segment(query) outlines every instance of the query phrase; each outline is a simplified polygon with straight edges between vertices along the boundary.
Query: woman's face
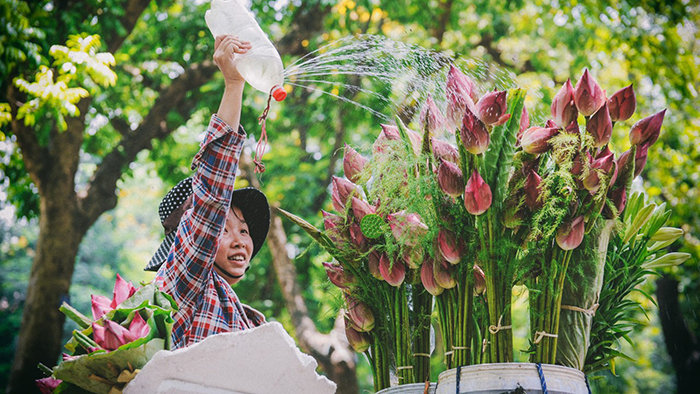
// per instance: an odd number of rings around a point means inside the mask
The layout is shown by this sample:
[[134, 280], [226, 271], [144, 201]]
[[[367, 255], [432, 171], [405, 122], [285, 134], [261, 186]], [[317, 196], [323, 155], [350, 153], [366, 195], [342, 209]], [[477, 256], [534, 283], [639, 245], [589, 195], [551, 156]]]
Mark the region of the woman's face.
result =
[[249, 264], [253, 251], [253, 242], [249, 232], [248, 225], [244, 222], [244, 217], [241, 211], [238, 207], [233, 206], [228, 212], [225, 225], [219, 243], [215, 258], [217, 265], [223, 269], [225, 273], [215, 266], [214, 269], [231, 285], [237, 283], [240, 279], [232, 278], [226, 274], [237, 276], [242, 276], [245, 272]]

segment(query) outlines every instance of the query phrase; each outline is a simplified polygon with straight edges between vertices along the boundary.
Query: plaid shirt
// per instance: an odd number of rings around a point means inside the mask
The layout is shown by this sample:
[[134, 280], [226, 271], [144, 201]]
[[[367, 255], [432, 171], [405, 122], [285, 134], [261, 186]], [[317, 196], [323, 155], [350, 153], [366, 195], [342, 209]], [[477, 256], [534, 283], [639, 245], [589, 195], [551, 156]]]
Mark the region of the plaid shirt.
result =
[[172, 337], [173, 349], [184, 347], [200, 341], [211, 335], [248, 329], [265, 323], [265, 318], [261, 313], [241, 303], [231, 287], [213, 268], [219, 236], [226, 220], [226, 215], [231, 203], [238, 161], [246, 134], [242, 127], [236, 132], [215, 115], [213, 115], [199, 151], [192, 162], [192, 169], [196, 170], [193, 180], [193, 207], [183, 214], [177, 232], [176, 238], [166, 261], [159, 270], [155, 280], [163, 290], [172, 296], [180, 309], [175, 313]]

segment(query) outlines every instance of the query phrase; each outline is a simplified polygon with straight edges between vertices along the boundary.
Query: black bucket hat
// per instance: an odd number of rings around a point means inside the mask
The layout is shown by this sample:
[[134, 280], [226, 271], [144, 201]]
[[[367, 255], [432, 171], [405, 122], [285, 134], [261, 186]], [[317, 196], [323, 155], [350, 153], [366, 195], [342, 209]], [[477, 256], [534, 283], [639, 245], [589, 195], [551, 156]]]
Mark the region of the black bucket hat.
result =
[[[146, 271], [157, 271], [166, 260], [172, 245], [176, 237], [176, 231], [183, 213], [192, 206], [192, 178], [188, 177], [181, 181], [172, 189], [166, 195], [159, 205], [159, 215], [165, 231], [165, 238], [145, 268]], [[258, 253], [266, 238], [269, 229], [270, 217], [269, 205], [265, 194], [253, 187], [248, 187], [234, 190], [232, 197], [232, 205], [240, 209], [248, 226], [253, 243], [253, 250], [251, 259]]]

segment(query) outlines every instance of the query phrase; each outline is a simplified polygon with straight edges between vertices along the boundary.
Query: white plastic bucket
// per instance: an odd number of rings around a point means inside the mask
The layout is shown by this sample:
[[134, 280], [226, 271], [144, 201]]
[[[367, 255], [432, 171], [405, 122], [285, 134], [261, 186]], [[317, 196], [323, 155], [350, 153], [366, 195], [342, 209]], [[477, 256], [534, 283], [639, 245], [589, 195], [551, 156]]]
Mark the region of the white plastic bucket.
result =
[[[414, 383], [412, 384], [408, 384], [396, 386], [389, 387], [379, 391], [375, 394], [424, 394], [425, 387], [425, 383]], [[436, 394], [436, 383], [430, 383], [428, 390], [428, 394]]]
[[[484, 364], [461, 367], [459, 392], [456, 388], [456, 368], [445, 371], [439, 375], [436, 394], [499, 394], [513, 391], [520, 387], [525, 390], [528, 394], [543, 393], [543, 388], [536, 364], [530, 363], [501, 363], [497, 364]], [[542, 374], [549, 394], [589, 394], [586, 383], [585, 376], [581, 371], [571, 368], [556, 365], [542, 364]]]

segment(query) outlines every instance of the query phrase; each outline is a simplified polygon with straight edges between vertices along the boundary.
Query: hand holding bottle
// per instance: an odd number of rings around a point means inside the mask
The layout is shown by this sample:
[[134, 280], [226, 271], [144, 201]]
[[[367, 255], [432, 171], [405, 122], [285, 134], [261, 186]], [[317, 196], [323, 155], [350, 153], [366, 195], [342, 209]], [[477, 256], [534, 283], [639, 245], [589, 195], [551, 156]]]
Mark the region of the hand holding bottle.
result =
[[246, 82], [239, 72], [236, 66], [235, 59], [236, 54], [246, 54], [251, 48], [250, 42], [240, 40], [238, 36], [234, 35], [221, 35], [216, 37], [215, 44], [215, 52], [213, 58], [214, 61], [224, 76], [226, 84], [238, 84]]

